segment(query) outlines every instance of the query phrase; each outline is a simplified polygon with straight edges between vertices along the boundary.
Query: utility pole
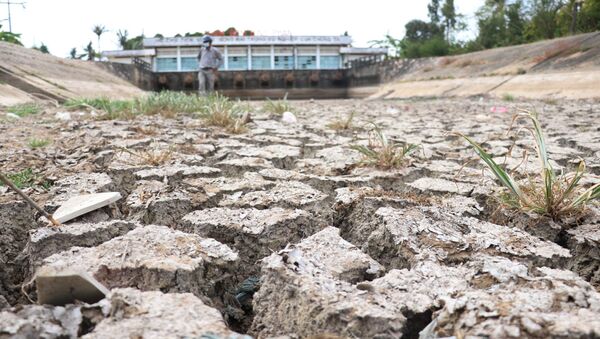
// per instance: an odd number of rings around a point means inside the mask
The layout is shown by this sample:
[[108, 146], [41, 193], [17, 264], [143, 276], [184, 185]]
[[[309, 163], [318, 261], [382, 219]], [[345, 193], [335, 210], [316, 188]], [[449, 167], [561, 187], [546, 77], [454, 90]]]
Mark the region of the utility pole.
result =
[[8, 12], [9, 29], [9, 33], [10, 31], [12, 34], [12, 29], [11, 10], [11, 5], [22, 5], [23, 8], [25, 8], [25, 6], [26, 2], [11, 2], [11, 0], [7, 0], [5, 1], [0, 1], [0, 4], [7, 4]]

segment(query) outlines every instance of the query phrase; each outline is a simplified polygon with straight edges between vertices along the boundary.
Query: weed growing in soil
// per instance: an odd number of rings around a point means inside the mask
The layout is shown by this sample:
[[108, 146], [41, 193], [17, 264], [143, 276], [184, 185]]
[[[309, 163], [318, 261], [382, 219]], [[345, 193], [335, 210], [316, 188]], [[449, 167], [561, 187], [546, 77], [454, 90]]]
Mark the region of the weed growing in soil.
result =
[[386, 136], [377, 125], [373, 124], [373, 128], [369, 133], [369, 139], [368, 146], [358, 145], [352, 145], [350, 148], [363, 154], [363, 158], [359, 164], [365, 166], [373, 166], [385, 169], [402, 167], [407, 160], [407, 156], [414, 152], [418, 147], [417, 145], [408, 143], [400, 144], [390, 140]]
[[205, 97], [205, 103], [200, 112], [200, 116], [209, 126], [213, 126], [225, 128], [229, 132], [235, 134], [243, 133], [247, 130], [246, 125], [248, 119], [244, 116], [240, 105], [217, 93], [216, 94]]
[[267, 98], [267, 102], [264, 104], [263, 109], [265, 112], [277, 115], [281, 115], [285, 112], [293, 112], [294, 109], [287, 99], [287, 93], [286, 93], [283, 99], [274, 101]]
[[[17, 188], [21, 189], [29, 187], [34, 187], [38, 186], [48, 190], [52, 185], [49, 181], [44, 180], [42, 176], [34, 172], [30, 167], [19, 172], [5, 175]], [[4, 184], [0, 182], [0, 186], [4, 186]]]
[[32, 138], [28, 140], [28, 146], [32, 149], [42, 148], [50, 144], [50, 141], [47, 139], [42, 139]]
[[500, 195], [500, 200], [505, 206], [527, 212], [531, 212], [550, 217], [555, 220], [576, 215], [582, 213], [587, 204], [596, 199], [600, 199], [600, 183], [586, 189], [579, 184], [585, 173], [585, 164], [582, 160], [574, 172], [566, 174], [556, 174], [550, 163], [542, 130], [536, 112], [526, 112], [515, 115], [514, 120], [525, 118], [531, 121], [533, 125], [529, 130], [533, 135], [541, 165], [540, 175], [537, 179], [528, 177], [519, 183], [505, 170], [494, 161], [491, 155], [486, 152], [479, 144], [463, 134], [457, 133], [469, 142], [477, 154], [485, 163], [501, 184], [507, 191]]
[[25, 117], [29, 115], [33, 115], [37, 114], [41, 111], [41, 107], [39, 105], [35, 104], [19, 104], [21, 105], [16, 105], [12, 106], [7, 109], [8, 112], [11, 113], [15, 114], [20, 117]]
[[352, 122], [356, 112], [352, 111], [346, 119], [342, 119], [341, 117], [332, 122], [332, 123], [328, 124], [328, 127], [334, 130], [348, 130], [352, 129]]
[[121, 148], [121, 150], [125, 152], [130, 154], [136, 158], [138, 164], [143, 165], [159, 166], [165, 164], [173, 158], [173, 150], [169, 148], [170, 149], [164, 149], [162, 150], [157, 148], [144, 150], [137, 150], [133, 151], [126, 148]]

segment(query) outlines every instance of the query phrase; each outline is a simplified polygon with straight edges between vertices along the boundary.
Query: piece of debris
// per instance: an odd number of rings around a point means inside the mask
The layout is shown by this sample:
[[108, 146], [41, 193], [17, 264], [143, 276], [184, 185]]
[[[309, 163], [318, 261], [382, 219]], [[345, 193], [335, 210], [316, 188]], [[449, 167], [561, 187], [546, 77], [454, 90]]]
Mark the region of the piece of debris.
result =
[[85, 214], [103, 207], [115, 202], [121, 198], [121, 194], [118, 192], [107, 192], [103, 193], [97, 193], [93, 194], [76, 196], [69, 199], [52, 215], [58, 222], [63, 223]]

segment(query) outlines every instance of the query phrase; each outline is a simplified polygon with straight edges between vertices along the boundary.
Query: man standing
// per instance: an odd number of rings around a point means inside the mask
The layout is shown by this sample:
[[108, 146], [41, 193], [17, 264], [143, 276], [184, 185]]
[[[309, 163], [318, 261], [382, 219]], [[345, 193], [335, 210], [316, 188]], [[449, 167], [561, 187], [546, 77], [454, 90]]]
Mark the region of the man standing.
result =
[[214, 90], [214, 85], [216, 78], [218, 68], [223, 64], [223, 58], [221, 52], [216, 48], [212, 46], [212, 38], [206, 35], [203, 39], [203, 44], [198, 55], [198, 58], [200, 70], [198, 74], [199, 86], [199, 95], [203, 95]]

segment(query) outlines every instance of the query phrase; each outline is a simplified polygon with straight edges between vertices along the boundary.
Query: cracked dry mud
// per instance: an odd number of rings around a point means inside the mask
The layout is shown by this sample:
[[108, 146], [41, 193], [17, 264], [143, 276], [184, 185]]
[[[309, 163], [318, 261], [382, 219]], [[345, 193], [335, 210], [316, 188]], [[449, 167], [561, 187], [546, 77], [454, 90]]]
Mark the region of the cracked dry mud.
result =
[[[600, 211], [596, 204], [577, 222], [556, 222], [545, 218], [499, 211], [491, 197], [498, 191], [489, 173], [482, 172], [469, 146], [448, 132], [460, 131], [481, 142], [498, 159], [522, 175], [536, 173], [538, 165], [533, 155], [523, 160], [522, 151], [534, 152], [530, 137], [510, 141], [506, 136], [512, 114], [490, 113], [490, 107], [507, 103], [466, 99], [294, 102], [299, 123], [287, 124], [260, 112], [260, 103], [251, 103], [253, 120], [245, 134], [230, 136], [221, 130], [203, 127], [199, 121], [183, 114], [175, 119], [142, 116], [132, 121], [97, 121], [83, 116], [68, 122], [53, 121], [51, 115], [25, 119], [27, 123], [2, 124], [2, 168], [11, 173], [30, 167], [54, 184], [47, 192], [37, 187], [25, 190], [50, 212], [73, 195], [118, 190], [124, 197], [119, 201], [57, 228], [48, 228], [37, 213], [0, 186], [0, 338], [251, 338], [434, 338], [438, 337], [539, 338], [600, 338]], [[586, 161], [590, 174], [600, 176], [600, 104], [575, 100], [552, 104], [541, 102], [512, 103], [509, 108], [535, 106], [539, 111], [555, 167], [571, 170], [579, 157]], [[35, 286], [29, 283], [36, 273], [67, 268], [85, 270], [112, 291], [97, 304], [76, 303], [64, 306], [32, 305], [24, 293], [35, 300]], [[376, 122], [390, 138], [422, 145], [404, 168], [388, 170], [356, 166], [361, 157], [349, 145], [368, 143], [367, 122]], [[25, 140], [43, 131], [53, 136], [52, 144], [43, 149], [28, 150]], [[334, 120], [356, 111], [353, 130], [335, 131], [326, 126]], [[170, 152], [163, 165], [146, 164], [135, 152]], [[591, 175], [584, 183], [589, 186], [599, 180]]]

